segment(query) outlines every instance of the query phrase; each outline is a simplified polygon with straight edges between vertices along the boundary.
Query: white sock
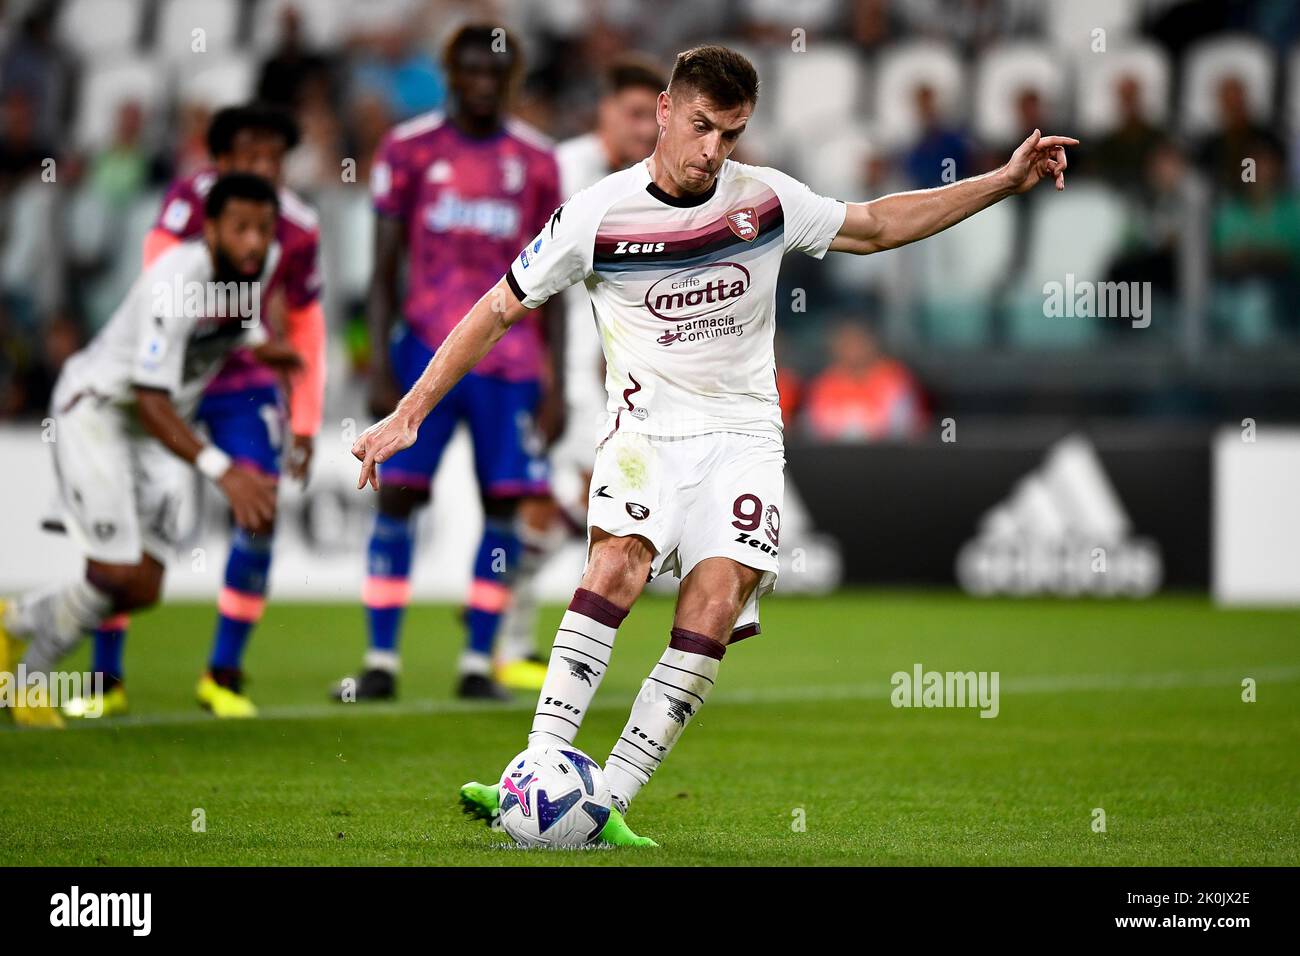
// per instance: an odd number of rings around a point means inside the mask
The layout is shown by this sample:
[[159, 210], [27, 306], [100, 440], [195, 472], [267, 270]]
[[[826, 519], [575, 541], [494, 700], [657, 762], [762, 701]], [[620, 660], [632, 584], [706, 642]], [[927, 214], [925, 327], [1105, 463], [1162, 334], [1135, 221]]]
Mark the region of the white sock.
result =
[[578, 588], [559, 626], [529, 737], [529, 745], [572, 744], [584, 717], [607, 669], [617, 630], [628, 612], [592, 591]]
[[19, 598], [11, 608], [5, 625], [16, 634], [28, 637], [30, 641], [24, 660], [29, 674], [48, 673], [82, 640], [86, 632], [93, 630], [112, 610], [112, 598], [84, 578], [71, 583]]
[[704, 635], [674, 627], [669, 646], [644, 683], [633, 704], [627, 725], [612, 750], [604, 769], [614, 803], [622, 813], [666, 757], [689, 722], [703, 705], [715, 681], [726, 646]]
[[382, 670], [396, 675], [400, 670], [400, 655], [395, 651], [380, 650], [371, 648], [367, 650], [363, 658], [363, 665], [365, 669]]

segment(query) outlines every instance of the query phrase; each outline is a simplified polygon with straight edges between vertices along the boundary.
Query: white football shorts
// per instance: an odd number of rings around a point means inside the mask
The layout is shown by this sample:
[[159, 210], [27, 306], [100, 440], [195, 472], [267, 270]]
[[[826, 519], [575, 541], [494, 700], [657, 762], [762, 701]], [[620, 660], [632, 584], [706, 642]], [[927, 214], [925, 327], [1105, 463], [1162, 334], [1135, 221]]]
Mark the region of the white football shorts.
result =
[[187, 468], [155, 439], [132, 429], [126, 412], [86, 393], [62, 414], [55, 414], [53, 449], [65, 529], [88, 558], [102, 563], [136, 565], [146, 553], [164, 562], [176, 548], [180, 505]]
[[774, 438], [727, 432], [718, 432], [683, 438], [662, 438], [616, 430], [597, 450], [589, 498], [588, 531], [596, 527], [616, 536], [638, 535], [648, 540], [656, 552], [651, 571], [651, 577], [670, 572], [684, 579], [699, 562], [712, 557], [726, 557], [761, 572], [760, 582], [736, 621], [734, 640], [758, 632], [758, 600], [774, 588], [779, 569], [778, 560], [785, 459], [782, 442]]

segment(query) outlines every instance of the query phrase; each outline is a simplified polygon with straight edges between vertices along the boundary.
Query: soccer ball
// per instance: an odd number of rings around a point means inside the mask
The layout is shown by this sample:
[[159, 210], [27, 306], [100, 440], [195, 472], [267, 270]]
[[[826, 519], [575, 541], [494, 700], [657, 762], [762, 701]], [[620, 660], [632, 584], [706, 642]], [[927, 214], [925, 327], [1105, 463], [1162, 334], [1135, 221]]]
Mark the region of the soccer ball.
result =
[[511, 760], [502, 775], [499, 786], [499, 821], [503, 830], [520, 845], [529, 847], [576, 848], [589, 844], [600, 834], [610, 814], [610, 791], [601, 767], [583, 752], [571, 747], [528, 748]]

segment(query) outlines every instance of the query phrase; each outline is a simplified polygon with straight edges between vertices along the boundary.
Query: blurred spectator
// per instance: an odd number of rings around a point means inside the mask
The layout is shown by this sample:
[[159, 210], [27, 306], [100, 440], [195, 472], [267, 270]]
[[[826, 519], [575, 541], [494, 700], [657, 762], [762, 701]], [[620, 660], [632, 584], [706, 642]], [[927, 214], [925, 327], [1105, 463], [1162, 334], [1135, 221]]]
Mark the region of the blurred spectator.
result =
[[399, 121], [442, 107], [446, 94], [445, 83], [435, 59], [427, 52], [414, 46], [412, 35], [401, 25], [384, 26], [370, 34], [363, 46], [362, 57], [353, 67], [352, 86], [354, 92], [365, 91], [372, 92], [382, 97], [390, 113]]
[[42, 0], [32, 7], [5, 48], [0, 63], [0, 90], [7, 92], [21, 91], [31, 101], [37, 125], [36, 137], [45, 142], [56, 141], [70, 115], [72, 69], [67, 54], [56, 44], [54, 22], [57, 4]]
[[1281, 152], [1270, 146], [1257, 149], [1257, 178], [1255, 182], [1221, 198], [1214, 209], [1212, 239], [1217, 274], [1230, 285], [1242, 290], [1262, 290], [1267, 296], [1274, 321], [1285, 320], [1294, 325], [1294, 304], [1300, 296], [1300, 202], [1285, 182]]
[[866, 51], [878, 51], [893, 38], [894, 30], [890, 13], [890, 0], [853, 0], [850, 16], [849, 30], [854, 44]]
[[[301, 133], [300, 143], [286, 158], [284, 168], [285, 183], [292, 188], [306, 192], [337, 186], [344, 182], [342, 165], [345, 134], [342, 122], [332, 103], [328, 78], [321, 73], [308, 78], [299, 89], [295, 113]], [[357, 161], [356, 182], [367, 182], [363, 175], [368, 175], [369, 152], [361, 156], [353, 154]], [[376, 100], [375, 94], [362, 94]]]
[[1270, 149], [1280, 155], [1284, 155], [1284, 146], [1271, 130], [1254, 122], [1250, 114], [1246, 87], [1239, 76], [1227, 76], [1221, 82], [1217, 90], [1220, 110], [1220, 129], [1206, 137], [1198, 149], [1199, 163], [1208, 171], [1215, 187], [1231, 192], [1241, 192], [1247, 185], [1243, 180], [1243, 160], [1256, 157], [1261, 150]]
[[970, 152], [965, 135], [959, 128], [946, 122], [940, 111], [935, 90], [925, 83], [916, 88], [914, 98], [920, 129], [919, 139], [907, 152], [902, 162], [912, 188], [928, 188], [943, 185], [974, 174]]
[[1155, 296], [1156, 326], [1166, 327], [1167, 323], [1161, 320], [1176, 295], [1199, 296], [1202, 277], [1207, 270], [1205, 235], [1208, 217], [1208, 189], [1203, 180], [1191, 170], [1184, 155], [1173, 141], [1165, 139], [1157, 142], [1148, 151], [1140, 177], [1133, 177], [1131, 187], [1134, 194], [1121, 252], [1109, 269], [1108, 280], [1118, 282], [1150, 282]]
[[1151, 154], [1165, 142], [1165, 135], [1144, 114], [1141, 83], [1134, 75], [1123, 75], [1116, 83], [1115, 91], [1118, 104], [1119, 123], [1114, 130], [1105, 135], [1093, 149], [1091, 155], [1090, 169], [1116, 187], [1129, 191], [1142, 192], [1142, 180], [1135, 172], [1147, 169]]
[[305, 85], [324, 83], [328, 90], [331, 86], [331, 66], [328, 57], [307, 50], [303, 44], [301, 17], [296, 7], [289, 5], [282, 9], [280, 20], [280, 38], [278, 46], [263, 65], [257, 87], [257, 96], [261, 101], [293, 111], [300, 105]]
[[54, 156], [50, 144], [39, 137], [33, 99], [29, 93], [20, 88], [6, 90], [0, 100], [0, 199], [8, 194], [25, 178], [41, 171], [43, 161]]
[[93, 193], [111, 209], [121, 209], [129, 205], [139, 194], [158, 170], [152, 168], [151, 160], [142, 145], [143, 111], [138, 103], [130, 100], [120, 106], [111, 144], [91, 161], [89, 185]]
[[925, 416], [920, 392], [910, 372], [900, 363], [883, 355], [874, 334], [860, 323], [845, 320], [834, 331], [829, 345], [834, 362], [808, 385], [803, 422], [812, 436], [825, 441], [872, 441], [915, 436], [923, 428]]

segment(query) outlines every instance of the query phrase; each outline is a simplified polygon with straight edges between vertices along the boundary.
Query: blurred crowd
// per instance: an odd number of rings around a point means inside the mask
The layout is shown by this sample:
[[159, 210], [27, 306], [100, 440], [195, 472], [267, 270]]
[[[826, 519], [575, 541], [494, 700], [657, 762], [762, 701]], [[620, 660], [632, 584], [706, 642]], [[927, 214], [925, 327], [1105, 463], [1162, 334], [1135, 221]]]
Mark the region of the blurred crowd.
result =
[[[521, 0], [479, 3], [436, 0], [0, 0], [0, 418], [41, 414], [59, 364], [105, 320], [139, 267], [139, 247], [166, 182], [205, 163], [204, 133], [211, 111], [235, 98], [254, 97], [293, 110], [304, 135], [287, 168], [287, 182], [321, 207], [328, 311], [338, 350], [356, 370], [364, 361], [360, 306], [369, 264], [366, 183], [375, 146], [392, 124], [444, 105], [439, 40], [467, 18], [506, 24], [525, 45], [527, 69], [516, 112], [558, 140], [590, 129], [603, 69], [619, 54], [635, 48], [669, 64], [675, 51], [706, 41], [729, 42], [753, 57], [763, 79], [762, 100], [737, 159], [779, 165], [828, 194], [863, 200], [899, 189], [935, 186], [993, 168], [1033, 129], [1079, 135], [1085, 144], [1071, 157], [1066, 201], [1042, 191], [954, 229], [939, 241], [873, 259], [788, 263], [782, 286], [781, 389], [789, 422], [827, 440], [867, 440], [917, 434], [937, 404], [959, 402], [960, 394], [929, 361], [935, 354], [1012, 357], [1003, 374], [1030, 382], [1042, 354], [1084, 355], [1083, 368], [1121, 347], [1192, 371], [1226, 348], [1245, 357], [1279, 355], [1300, 341], [1300, 200], [1300, 55], [1300, 5], [1288, 0], [711, 0]], [[1070, 321], [1045, 316], [1042, 286], [1068, 270], [1094, 282], [1150, 282], [1154, 320], [1147, 328], [1103, 317]], [[113, 86], [141, 64], [158, 64], [156, 87]], [[229, 25], [196, 38], [186, 18]], [[1225, 37], [1232, 48], [1217, 59], [1197, 54]], [[1109, 69], [1100, 87], [1087, 84], [1104, 62]], [[345, 389], [347, 363], [331, 370]], [[1133, 69], [1110, 67], [1132, 53]]]

